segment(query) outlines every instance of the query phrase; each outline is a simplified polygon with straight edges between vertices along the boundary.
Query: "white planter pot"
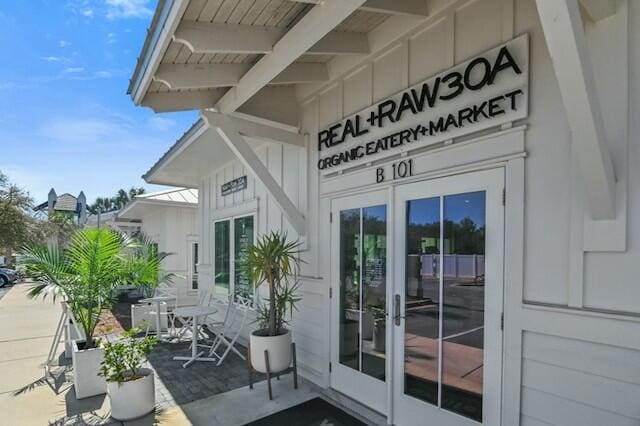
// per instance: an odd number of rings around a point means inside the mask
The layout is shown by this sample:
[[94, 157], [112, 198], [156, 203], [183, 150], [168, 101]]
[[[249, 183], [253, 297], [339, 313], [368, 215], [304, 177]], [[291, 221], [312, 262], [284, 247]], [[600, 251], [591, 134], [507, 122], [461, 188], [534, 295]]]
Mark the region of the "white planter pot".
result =
[[264, 351], [268, 351], [270, 372], [275, 373], [285, 370], [291, 365], [292, 359], [292, 351], [291, 346], [292, 340], [291, 333], [288, 329], [285, 334], [277, 336], [261, 336], [255, 335], [255, 330], [250, 336], [250, 342], [251, 364], [256, 371], [264, 373], [267, 371], [265, 361]]
[[72, 359], [74, 371], [74, 383], [76, 398], [80, 399], [106, 393], [107, 387], [106, 380], [98, 375], [100, 364], [104, 358], [104, 349], [100, 348], [94, 348], [86, 350], [78, 350], [78, 343], [85, 343], [82, 341], [74, 340], [72, 343]]
[[124, 421], [135, 419], [143, 416], [153, 411], [155, 406], [155, 388], [153, 371], [149, 369], [141, 369], [140, 372], [145, 376], [139, 379], [122, 383], [108, 383], [107, 388], [111, 406], [111, 417], [117, 420]]
[[78, 331], [76, 327], [70, 319], [64, 328], [65, 338], [65, 358], [72, 358], [73, 348], [72, 342], [75, 340], [84, 340], [85, 338], [84, 334]]
[[[157, 320], [155, 315], [150, 315], [149, 312], [151, 311], [155, 311], [157, 305], [153, 304], [139, 304], [135, 305], [131, 305], [131, 309], [132, 327], [136, 327], [140, 325], [143, 321], [147, 321], [150, 327], [150, 331], [156, 331], [156, 322]], [[168, 320], [166, 315], [161, 315], [161, 320], [160, 322], [161, 328], [166, 330], [168, 327]], [[167, 307], [164, 303], [161, 307], [161, 312], [166, 312]]]

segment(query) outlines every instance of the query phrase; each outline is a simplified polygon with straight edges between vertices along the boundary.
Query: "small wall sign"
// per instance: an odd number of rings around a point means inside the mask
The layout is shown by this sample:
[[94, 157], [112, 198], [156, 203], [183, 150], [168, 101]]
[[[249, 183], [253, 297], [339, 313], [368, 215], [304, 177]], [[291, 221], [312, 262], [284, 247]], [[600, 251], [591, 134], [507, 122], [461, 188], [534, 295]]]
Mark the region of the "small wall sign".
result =
[[221, 195], [224, 196], [243, 190], [247, 188], [247, 175], [240, 177], [228, 182], [221, 185]]

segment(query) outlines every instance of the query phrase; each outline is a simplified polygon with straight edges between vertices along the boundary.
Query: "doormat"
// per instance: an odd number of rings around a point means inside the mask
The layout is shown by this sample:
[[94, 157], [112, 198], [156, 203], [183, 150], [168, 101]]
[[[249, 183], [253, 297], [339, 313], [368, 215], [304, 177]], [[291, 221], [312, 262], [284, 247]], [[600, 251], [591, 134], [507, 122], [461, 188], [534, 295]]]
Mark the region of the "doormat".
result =
[[280, 426], [284, 425], [291, 426], [366, 426], [366, 424], [355, 418], [321, 398], [315, 398], [304, 403], [295, 406], [247, 424], [246, 426]]

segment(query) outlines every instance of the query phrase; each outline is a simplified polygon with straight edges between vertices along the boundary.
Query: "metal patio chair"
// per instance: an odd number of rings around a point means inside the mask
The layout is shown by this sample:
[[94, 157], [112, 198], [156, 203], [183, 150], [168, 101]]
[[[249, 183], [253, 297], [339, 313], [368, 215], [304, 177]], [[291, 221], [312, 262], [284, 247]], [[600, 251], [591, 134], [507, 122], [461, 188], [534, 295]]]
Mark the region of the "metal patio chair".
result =
[[[173, 302], [164, 302], [162, 305], [166, 306], [166, 311], [161, 311], [159, 316], [166, 316], [167, 318], [168, 332], [171, 337], [176, 333], [175, 324], [175, 318], [173, 311], [178, 307], [178, 288], [173, 285], [167, 284], [162, 284], [155, 288], [153, 297], [162, 296], [174, 297]], [[151, 318], [157, 315], [156, 309], [155, 308], [148, 312], [148, 314]], [[145, 337], [149, 335], [151, 324], [151, 320], [147, 325], [145, 332]], [[157, 333], [161, 333], [158, 329]]]
[[[194, 306], [210, 306], [213, 301], [213, 292], [209, 289], [203, 289], [199, 291], [197, 304]], [[179, 340], [184, 336], [185, 332], [191, 328], [191, 324], [192, 318], [175, 317], [174, 319], [179, 319], [182, 325], [179, 331], [177, 332], [176, 337]], [[202, 333], [202, 327], [200, 326], [198, 330], [200, 337], [206, 338], [206, 334]]]
[[[235, 347], [238, 338], [244, 330], [247, 320], [251, 304], [251, 300], [240, 296], [236, 296], [235, 303], [232, 303], [233, 298], [230, 298], [224, 320], [223, 322], [211, 322], [207, 323], [209, 330], [215, 333], [215, 337], [209, 348], [209, 357], [215, 357], [219, 359], [215, 366], [220, 366], [224, 361], [231, 350], [242, 359], [246, 361], [246, 357]], [[217, 351], [223, 347], [225, 348], [220, 356]]]

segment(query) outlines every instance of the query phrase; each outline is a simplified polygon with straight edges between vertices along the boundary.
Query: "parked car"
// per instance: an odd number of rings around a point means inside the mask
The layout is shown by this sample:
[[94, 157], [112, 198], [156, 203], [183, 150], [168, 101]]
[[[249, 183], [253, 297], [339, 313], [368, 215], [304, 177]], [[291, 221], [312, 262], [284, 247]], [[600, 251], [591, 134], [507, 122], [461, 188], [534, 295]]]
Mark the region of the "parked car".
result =
[[4, 287], [6, 285], [10, 283], [12, 284], [16, 282], [18, 278], [18, 275], [16, 271], [12, 269], [2, 267], [1, 269], [0, 267], [0, 287]]

